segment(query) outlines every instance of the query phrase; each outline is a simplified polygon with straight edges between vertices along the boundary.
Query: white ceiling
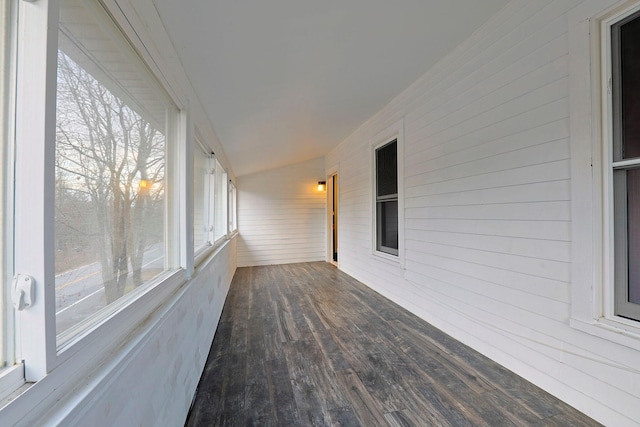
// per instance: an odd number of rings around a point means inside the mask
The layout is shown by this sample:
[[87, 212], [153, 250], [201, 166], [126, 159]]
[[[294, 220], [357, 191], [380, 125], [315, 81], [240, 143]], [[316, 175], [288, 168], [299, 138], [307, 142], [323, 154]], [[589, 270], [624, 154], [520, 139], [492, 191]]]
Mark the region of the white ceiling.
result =
[[238, 176], [302, 161], [324, 155], [348, 136], [360, 125], [463, 41], [508, 1], [505, 0], [153, 0], [189, 78], [208, 114], [235, 172]]

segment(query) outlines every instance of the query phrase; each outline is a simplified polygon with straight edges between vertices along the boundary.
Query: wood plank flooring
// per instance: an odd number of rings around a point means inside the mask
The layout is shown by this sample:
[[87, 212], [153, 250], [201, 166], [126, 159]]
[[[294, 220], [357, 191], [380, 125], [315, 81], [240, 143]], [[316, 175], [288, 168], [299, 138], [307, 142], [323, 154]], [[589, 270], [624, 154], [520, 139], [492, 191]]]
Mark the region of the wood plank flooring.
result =
[[599, 424], [567, 405], [423, 321], [327, 263], [298, 264], [239, 268], [234, 277], [187, 425], [192, 426], [537, 426], [595, 426]]

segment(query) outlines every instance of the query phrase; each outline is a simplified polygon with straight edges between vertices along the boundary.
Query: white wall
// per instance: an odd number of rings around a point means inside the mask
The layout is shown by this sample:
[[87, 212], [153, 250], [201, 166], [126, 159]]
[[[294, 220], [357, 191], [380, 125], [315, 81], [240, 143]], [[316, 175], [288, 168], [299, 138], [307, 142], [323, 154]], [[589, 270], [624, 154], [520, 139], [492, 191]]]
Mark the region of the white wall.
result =
[[[193, 278], [172, 298], [151, 316], [145, 324], [121, 348], [117, 348], [103, 360], [97, 361], [93, 371], [83, 373], [82, 381], [66, 384], [60, 389], [48, 389], [46, 384], [56, 380], [48, 377], [33, 386], [13, 404], [3, 410], [0, 425], [24, 426], [43, 425], [92, 426], [183, 426], [205, 363], [235, 269], [236, 238], [222, 246], [210, 260], [206, 261]], [[59, 369], [49, 375], [59, 375]]]
[[[636, 425], [640, 419], [640, 352], [571, 328], [572, 241], [570, 120], [569, 13], [582, 2], [578, 0], [514, 0], [474, 35], [368, 121], [326, 157], [326, 169], [339, 167], [341, 184], [339, 234], [340, 268], [428, 321], [600, 421], [615, 426]], [[372, 143], [379, 132], [402, 119], [404, 124], [405, 249], [405, 266], [377, 258], [372, 253]]]
[[237, 181], [238, 195], [238, 226], [240, 233], [238, 245], [238, 266], [245, 266], [317, 261], [326, 259], [326, 191], [321, 192], [317, 191], [317, 181], [325, 179], [323, 157], [284, 167], [239, 177]]
[[72, 413], [67, 416], [70, 424], [79, 426], [120, 425], [179, 426], [183, 425], [208, 355], [231, 281], [235, 272], [236, 238], [226, 244], [197, 274], [193, 279], [161, 315], [151, 329], [117, 366], [104, 377], [98, 391], [80, 404], [75, 404]]

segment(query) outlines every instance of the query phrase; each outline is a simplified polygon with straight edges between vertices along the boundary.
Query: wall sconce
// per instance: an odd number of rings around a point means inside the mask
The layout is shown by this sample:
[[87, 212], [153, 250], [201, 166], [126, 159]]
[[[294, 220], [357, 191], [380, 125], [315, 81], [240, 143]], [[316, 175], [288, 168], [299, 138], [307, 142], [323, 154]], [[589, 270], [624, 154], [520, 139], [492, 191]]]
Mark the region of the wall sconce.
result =
[[326, 185], [326, 181], [318, 181], [318, 191], [325, 191]]

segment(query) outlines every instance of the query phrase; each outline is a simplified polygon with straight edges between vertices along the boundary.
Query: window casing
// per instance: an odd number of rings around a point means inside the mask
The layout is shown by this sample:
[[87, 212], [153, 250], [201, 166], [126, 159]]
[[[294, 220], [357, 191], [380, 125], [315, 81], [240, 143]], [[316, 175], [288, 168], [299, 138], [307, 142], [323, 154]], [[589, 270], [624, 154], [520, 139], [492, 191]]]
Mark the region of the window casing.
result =
[[197, 253], [207, 246], [211, 246], [213, 242], [213, 199], [214, 177], [214, 161], [211, 154], [206, 152], [198, 143], [194, 151], [194, 223], [193, 228], [194, 250]]
[[404, 120], [402, 119], [382, 130], [371, 139], [370, 175], [371, 189], [371, 246], [372, 254], [382, 261], [404, 269], [404, 177]]
[[193, 181], [194, 196], [193, 203], [193, 235], [195, 259], [196, 265], [207, 257], [212, 250], [227, 239], [230, 233], [228, 229], [228, 200], [231, 196], [227, 182], [227, 173], [211, 151], [206, 149], [202, 143], [198, 141], [194, 154], [193, 168], [194, 172]]
[[[11, 145], [12, 123], [11, 119], [13, 111], [11, 106], [14, 99], [13, 91], [14, 87], [13, 82], [14, 75], [13, 66], [13, 30], [15, 29], [12, 2], [8, 0], [0, 0], [0, 23], [1, 27], [0, 38], [0, 94], [2, 100], [0, 104], [0, 263], [0, 372], [14, 365], [15, 359], [13, 344], [13, 313], [10, 288], [12, 273], [12, 257], [11, 248], [12, 224], [11, 217], [13, 188], [9, 185], [12, 181], [11, 177], [12, 153]], [[0, 396], [2, 396], [2, 384], [0, 380]]]
[[609, 26], [608, 53], [608, 112], [610, 119], [607, 131], [606, 156], [608, 163], [606, 167], [610, 193], [611, 213], [613, 232], [609, 237], [612, 241], [613, 253], [613, 315], [640, 321], [640, 12], [636, 12], [623, 17]]
[[227, 174], [218, 160], [214, 159], [215, 163], [214, 195], [214, 216], [213, 220], [214, 224], [214, 242], [218, 242], [227, 235], [227, 199], [228, 195], [227, 184], [228, 181]]
[[229, 189], [228, 202], [229, 212], [228, 216], [229, 216], [228, 220], [229, 224], [229, 234], [237, 230], [237, 194], [235, 186], [232, 181], [229, 181]]
[[[635, 349], [640, 349], [640, 324], [635, 320], [616, 314], [615, 299], [615, 256], [614, 167], [613, 120], [612, 37], [611, 27], [640, 11], [640, 1], [612, 2], [592, 2], [588, 8], [577, 8], [569, 12], [569, 50], [571, 58], [569, 85], [571, 166], [571, 239], [571, 310], [570, 325], [580, 331], [602, 339]], [[625, 167], [623, 163], [618, 163], [615, 168]]]
[[376, 250], [385, 253], [396, 256], [398, 255], [399, 242], [398, 205], [398, 143], [396, 138], [375, 149], [375, 176], [376, 230]]

